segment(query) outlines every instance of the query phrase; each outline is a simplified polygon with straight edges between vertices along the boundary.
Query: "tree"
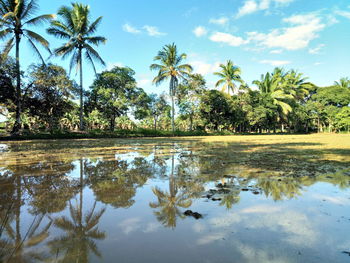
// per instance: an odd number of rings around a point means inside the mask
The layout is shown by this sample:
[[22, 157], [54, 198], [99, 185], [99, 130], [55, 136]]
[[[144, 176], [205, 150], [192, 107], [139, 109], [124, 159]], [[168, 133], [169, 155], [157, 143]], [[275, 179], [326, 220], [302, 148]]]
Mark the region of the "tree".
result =
[[58, 10], [58, 15], [62, 20], [52, 20], [51, 27], [47, 29], [48, 33], [58, 38], [66, 40], [68, 41], [54, 51], [57, 56], [62, 56], [63, 59], [71, 55], [70, 66], [70, 72], [75, 65], [77, 68], [77, 72], [79, 69], [80, 79], [80, 130], [83, 130], [83, 64], [82, 66], [83, 60], [82, 56], [84, 51], [85, 58], [90, 62], [96, 74], [96, 70], [94, 60], [105, 66], [105, 63], [98, 53], [93, 47], [106, 42], [106, 38], [99, 36], [93, 36], [102, 20], [102, 17], [97, 18], [94, 22], [90, 22], [90, 10], [89, 6], [73, 2], [72, 7], [63, 6]]
[[180, 86], [179, 84], [178, 93], [178, 101], [180, 112], [184, 117], [190, 121], [189, 130], [192, 131], [193, 127], [194, 116], [199, 113], [200, 98], [206, 89], [206, 84], [205, 80], [203, 76], [199, 74], [192, 74], [189, 79], [184, 81]]
[[348, 78], [342, 78], [338, 81], [335, 81], [334, 85], [340, 87], [350, 89], [350, 79]]
[[[253, 84], [257, 85], [260, 91], [264, 94], [268, 94], [271, 98], [273, 100], [273, 104], [277, 106], [279, 114], [278, 119], [282, 121], [287, 118], [288, 114], [292, 111], [291, 101], [295, 98], [291, 93], [290, 95], [290, 90], [287, 90], [286, 79], [286, 75], [281, 68], [275, 68], [273, 73], [271, 75], [269, 72], [261, 76], [260, 80], [253, 81]], [[282, 123], [282, 132], [283, 130], [283, 121]]]
[[133, 70], [127, 67], [116, 67], [109, 71], [105, 71], [100, 74], [98, 74], [96, 79], [90, 88], [91, 92], [89, 98], [89, 104], [94, 107], [95, 107], [109, 120], [110, 126], [110, 130], [114, 132], [116, 118], [127, 113], [130, 107], [133, 106], [133, 102], [138, 96], [138, 90], [136, 87], [136, 81], [133, 77], [135, 73]]
[[158, 52], [157, 56], [153, 59], [161, 64], [152, 64], [150, 67], [151, 70], [158, 70], [158, 75], [154, 78], [153, 83], [159, 85], [166, 80], [170, 79], [169, 88], [169, 94], [171, 98], [172, 116], [172, 128], [173, 134], [175, 131], [175, 101], [176, 90], [180, 80], [188, 78], [193, 69], [189, 64], [181, 64], [183, 60], [185, 60], [187, 56], [185, 53], [179, 54], [177, 47], [174, 43], [164, 46], [162, 50]]
[[207, 90], [201, 98], [200, 106], [200, 115], [203, 119], [206, 125], [215, 130], [221, 129], [223, 127], [228, 126], [228, 121], [231, 115], [230, 107], [227, 95], [217, 90]]
[[9, 112], [14, 112], [16, 109], [16, 63], [14, 59], [5, 55], [0, 54], [0, 114], [6, 116], [7, 116]]
[[157, 130], [157, 124], [160, 117], [170, 111], [170, 107], [167, 102], [164, 94], [157, 96], [156, 94], [152, 94], [148, 97], [150, 97], [149, 106], [149, 113], [151, 117], [152, 115], [153, 120], [154, 130]]
[[18, 134], [21, 128], [21, 113], [22, 109], [21, 90], [21, 81], [20, 58], [20, 43], [22, 38], [26, 38], [28, 41], [30, 46], [36, 54], [37, 54], [44, 64], [44, 60], [36, 44], [40, 44], [42, 46], [50, 53], [49, 42], [43, 37], [34, 31], [27, 29], [27, 26], [35, 26], [52, 19], [53, 15], [48, 14], [35, 17], [32, 16], [38, 9], [38, 5], [36, 0], [2, 0], [0, 3], [0, 39], [5, 39], [10, 38], [5, 45], [5, 53], [8, 53], [15, 45], [16, 55], [16, 112], [15, 123], [12, 132], [14, 134]]
[[235, 66], [233, 62], [231, 60], [227, 60], [226, 64], [220, 64], [221, 71], [220, 72], [216, 72], [213, 74], [220, 77], [215, 86], [218, 87], [222, 85], [223, 85], [222, 91], [223, 89], [223, 91], [227, 89], [227, 94], [230, 94], [230, 89], [234, 95], [237, 88], [235, 83], [237, 82], [241, 84], [243, 84], [244, 83], [240, 76], [241, 74], [241, 69], [237, 66]]
[[33, 115], [37, 115], [42, 120], [46, 122], [51, 132], [58, 128], [59, 120], [67, 113], [74, 109], [70, 100], [72, 97], [73, 83], [69, 78], [63, 68], [55, 65], [50, 64], [48, 65], [39, 65], [33, 66], [30, 73], [32, 85], [31, 92], [32, 93], [29, 99], [28, 107]]

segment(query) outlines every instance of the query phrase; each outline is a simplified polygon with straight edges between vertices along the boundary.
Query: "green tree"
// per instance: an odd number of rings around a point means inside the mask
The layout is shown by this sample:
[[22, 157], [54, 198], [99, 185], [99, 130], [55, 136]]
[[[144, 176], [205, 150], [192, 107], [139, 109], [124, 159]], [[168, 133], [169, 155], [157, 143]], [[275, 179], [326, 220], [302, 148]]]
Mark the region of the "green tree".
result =
[[0, 3], [0, 39], [9, 39], [5, 44], [5, 53], [8, 53], [15, 45], [16, 67], [16, 112], [15, 123], [12, 132], [14, 134], [18, 134], [21, 128], [22, 97], [21, 86], [20, 54], [20, 43], [23, 37], [28, 40], [30, 46], [43, 62], [44, 64], [44, 60], [36, 44], [43, 46], [50, 54], [49, 43], [44, 37], [26, 27], [35, 26], [52, 19], [53, 15], [48, 14], [35, 17], [32, 16], [38, 9], [38, 5], [36, 0], [2, 0]]
[[0, 113], [6, 117], [10, 112], [14, 112], [16, 109], [16, 63], [14, 59], [6, 55], [0, 54], [0, 109]]
[[203, 76], [199, 74], [192, 74], [189, 79], [184, 81], [178, 88], [178, 104], [181, 115], [190, 121], [189, 130], [192, 131], [193, 129], [193, 123], [195, 115], [199, 115], [199, 110], [200, 98], [206, 89], [206, 84], [205, 80]]
[[231, 110], [230, 106], [229, 99], [227, 95], [217, 90], [207, 90], [201, 97], [200, 106], [199, 104], [200, 111], [200, 115], [204, 122], [206, 126], [215, 130], [218, 130], [224, 127], [228, 127], [228, 121], [231, 115]]
[[230, 94], [230, 90], [234, 94], [237, 88], [237, 87], [235, 83], [237, 82], [241, 84], [245, 83], [242, 81], [241, 76], [241, 69], [237, 66], [235, 66], [233, 62], [229, 59], [226, 63], [226, 64], [220, 64], [220, 68], [221, 68], [220, 72], [216, 72], [213, 74], [219, 77], [220, 77], [215, 86], [218, 87], [222, 85], [223, 85], [222, 91], [223, 91], [227, 90], [227, 94]]
[[336, 127], [340, 130], [345, 130], [348, 132], [350, 132], [350, 108], [349, 106], [345, 106], [347, 107], [344, 107], [337, 113], [336, 118]]
[[193, 69], [189, 64], [181, 64], [183, 60], [185, 60], [187, 56], [185, 53], [179, 54], [177, 47], [174, 43], [164, 46], [162, 50], [158, 52], [157, 56], [153, 60], [159, 62], [159, 64], [152, 64], [150, 67], [151, 70], [158, 70], [158, 75], [154, 78], [153, 83], [159, 85], [166, 80], [170, 79], [169, 88], [169, 94], [171, 98], [172, 116], [172, 128], [173, 134], [175, 131], [175, 100], [176, 90], [180, 80], [188, 78]]
[[152, 94], [150, 95], [149, 108], [149, 113], [150, 115], [153, 119], [153, 124], [154, 130], [157, 130], [157, 124], [160, 117], [170, 111], [170, 107], [167, 102], [164, 94], [157, 96], [156, 94]]
[[116, 118], [121, 116], [127, 113], [129, 109], [133, 106], [133, 102], [138, 98], [139, 91], [136, 87], [136, 81], [134, 77], [135, 72], [131, 69], [127, 67], [116, 67], [109, 71], [105, 71], [100, 74], [98, 74], [96, 79], [90, 88], [91, 90], [88, 103], [92, 106], [97, 108], [109, 121], [110, 125], [110, 130], [114, 132]]
[[72, 103], [70, 102], [74, 85], [67, 75], [65, 70], [59, 66], [49, 64], [48, 66], [40, 65], [32, 66], [30, 74], [32, 83], [31, 92], [32, 93], [29, 99], [28, 106], [33, 115], [39, 116], [39, 118], [47, 123], [48, 127], [51, 132], [55, 129], [57, 129], [59, 124], [59, 120], [67, 113], [73, 109]]
[[350, 89], [350, 79], [348, 78], [342, 78], [338, 81], [335, 81], [334, 85], [340, 87]]
[[288, 115], [292, 110], [291, 102], [294, 98], [294, 97], [287, 88], [288, 87], [286, 79], [286, 75], [281, 68], [275, 68], [273, 73], [267, 73], [261, 76], [260, 80], [253, 81], [253, 84], [255, 84], [263, 94], [268, 94], [271, 98], [273, 100], [273, 104], [277, 106], [279, 114], [278, 120], [282, 122], [282, 132], [283, 130], [283, 120], [286, 120]]
[[55, 54], [62, 57], [64, 59], [71, 55], [70, 66], [70, 71], [75, 65], [77, 68], [77, 72], [79, 69], [80, 79], [80, 123], [79, 127], [82, 131], [84, 127], [83, 120], [83, 51], [87, 60], [92, 66], [96, 74], [95, 60], [105, 66], [105, 63], [93, 46], [97, 46], [106, 42], [106, 38], [99, 36], [93, 36], [101, 22], [102, 17], [97, 18], [94, 22], [90, 22], [90, 10], [89, 6], [77, 3], [72, 3], [72, 7], [62, 6], [58, 12], [58, 16], [62, 19], [52, 21], [51, 27], [47, 29], [48, 33], [60, 39], [68, 40], [67, 42], [55, 50]]

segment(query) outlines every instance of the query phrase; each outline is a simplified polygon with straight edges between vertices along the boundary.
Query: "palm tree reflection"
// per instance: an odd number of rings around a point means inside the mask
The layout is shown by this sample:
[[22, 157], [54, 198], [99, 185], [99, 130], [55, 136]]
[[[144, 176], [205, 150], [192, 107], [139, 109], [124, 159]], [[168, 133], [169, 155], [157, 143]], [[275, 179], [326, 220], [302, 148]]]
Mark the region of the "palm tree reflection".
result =
[[59, 262], [88, 262], [90, 252], [101, 258], [101, 254], [94, 240], [105, 240], [106, 234], [98, 229], [98, 223], [105, 210], [104, 208], [98, 211], [95, 211], [96, 207], [96, 201], [91, 209], [84, 217], [80, 208], [80, 203], [74, 206], [70, 203], [69, 209], [70, 211], [70, 218], [63, 216], [54, 220], [54, 225], [65, 232], [64, 235], [54, 239], [48, 243], [52, 254], [57, 256], [56, 261]]
[[177, 217], [184, 218], [183, 214], [179, 208], [187, 208], [191, 206], [192, 202], [188, 193], [185, 188], [180, 188], [174, 174], [174, 152], [171, 158], [171, 171], [169, 179], [169, 191], [163, 191], [158, 187], [154, 187], [152, 190], [157, 198], [157, 202], [152, 202], [149, 204], [151, 208], [158, 209], [154, 213], [159, 222], [161, 222], [165, 227], [176, 228], [176, 221]]
[[80, 183], [79, 200], [74, 207], [70, 201], [69, 206], [70, 218], [62, 216], [54, 220], [54, 225], [65, 232], [65, 234], [52, 240], [48, 243], [51, 253], [56, 256], [55, 262], [88, 262], [90, 252], [99, 257], [102, 257], [94, 240], [102, 240], [106, 238], [106, 234], [98, 229], [99, 220], [105, 211], [105, 208], [96, 211], [96, 200], [92, 208], [92, 209], [83, 216], [83, 190], [85, 181], [84, 180], [84, 164], [82, 158], [80, 161]]

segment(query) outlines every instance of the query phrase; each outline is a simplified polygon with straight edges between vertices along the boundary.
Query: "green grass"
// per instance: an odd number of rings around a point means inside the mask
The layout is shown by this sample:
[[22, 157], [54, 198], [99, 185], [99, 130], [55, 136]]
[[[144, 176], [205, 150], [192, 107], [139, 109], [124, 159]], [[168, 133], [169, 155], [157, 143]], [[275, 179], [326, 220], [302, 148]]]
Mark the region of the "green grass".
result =
[[137, 129], [135, 130], [117, 130], [113, 132], [110, 131], [94, 130], [86, 132], [73, 132], [57, 131], [53, 133], [45, 132], [32, 133], [26, 132], [19, 136], [11, 136], [8, 134], [0, 134], [0, 140], [6, 141], [11, 140], [22, 140], [45, 139], [79, 139], [102, 138], [127, 138], [150, 137], [170, 137], [174, 136], [178, 137], [189, 136], [196, 136], [219, 135], [225, 135], [220, 133], [210, 134], [203, 131], [191, 131], [193, 132], [185, 131], [176, 131], [174, 135], [171, 131], [166, 131], [147, 129]]
[[139, 128], [134, 130], [117, 130], [113, 132], [104, 130], [94, 130], [81, 132], [63, 131], [55, 131], [54, 133], [44, 132], [31, 132], [25, 131], [19, 136], [12, 136], [4, 130], [2, 130], [0, 125], [0, 141], [23, 140], [29, 140], [52, 139], [87, 139], [110, 138], [131, 138], [154, 137], [177, 137], [200, 136], [219, 136], [242, 135], [268, 135], [270, 136], [274, 134], [239, 133], [235, 133], [227, 131], [216, 132], [194, 131], [175, 131], [175, 134], [171, 131], [158, 130], [148, 129]]

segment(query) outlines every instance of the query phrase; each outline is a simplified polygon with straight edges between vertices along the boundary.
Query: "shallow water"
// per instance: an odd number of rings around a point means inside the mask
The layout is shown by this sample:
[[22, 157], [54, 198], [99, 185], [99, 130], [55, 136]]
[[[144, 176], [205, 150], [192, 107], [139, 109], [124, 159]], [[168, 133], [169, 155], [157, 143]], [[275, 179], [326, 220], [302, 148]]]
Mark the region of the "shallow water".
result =
[[[342, 252], [350, 251], [350, 170], [349, 149], [323, 148], [320, 142], [302, 142], [297, 140], [287, 143], [214, 141], [206, 142], [195, 138], [183, 140], [75, 140], [5, 143], [8, 147], [0, 156], [0, 262], [228, 262], [350, 262], [350, 256]], [[199, 213], [197, 218], [187, 210]]]

